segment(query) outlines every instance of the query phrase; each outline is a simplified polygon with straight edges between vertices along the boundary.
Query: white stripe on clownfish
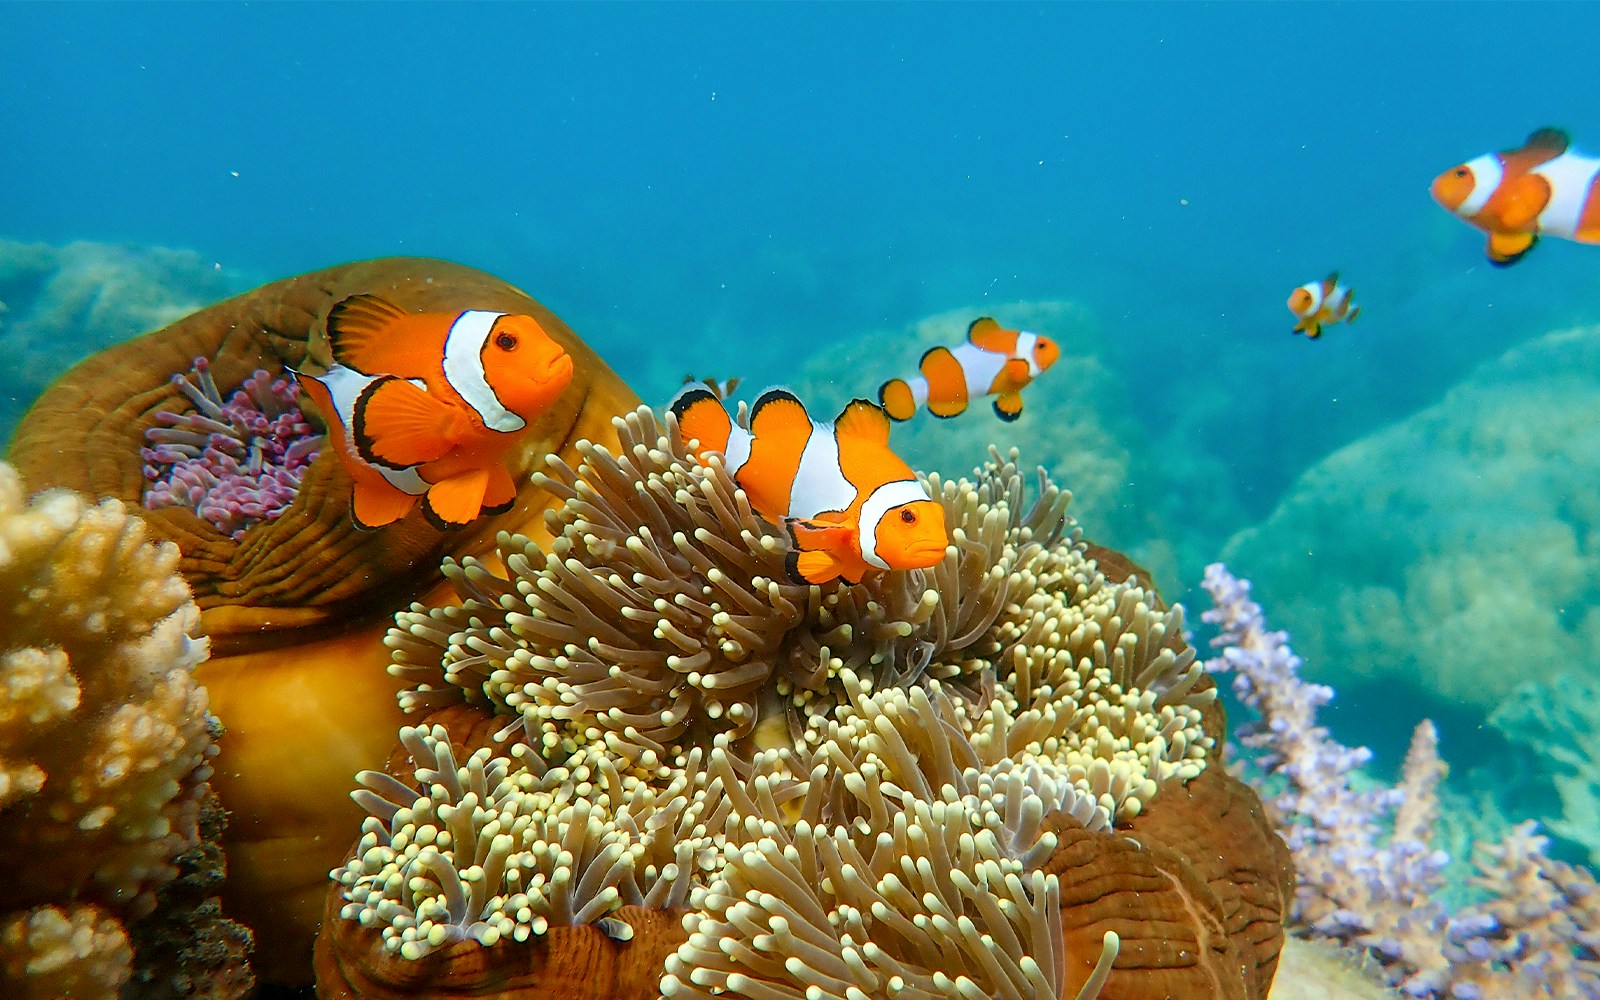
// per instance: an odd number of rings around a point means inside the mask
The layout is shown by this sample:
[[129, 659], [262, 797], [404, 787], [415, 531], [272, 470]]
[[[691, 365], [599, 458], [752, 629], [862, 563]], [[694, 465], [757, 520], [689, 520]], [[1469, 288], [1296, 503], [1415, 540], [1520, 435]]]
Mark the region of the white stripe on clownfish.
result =
[[1456, 210], [1457, 214], [1468, 217], [1476, 215], [1483, 210], [1490, 198], [1502, 183], [1503, 171], [1499, 156], [1495, 154], [1485, 154], [1470, 161], [1464, 166], [1472, 172], [1474, 186], [1471, 193]]
[[478, 415], [487, 428], [504, 433], [519, 431], [526, 427], [526, 421], [505, 407], [488, 382], [482, 359], [482, 352], [495, 322], [505, 314], [479, 310], [465, 310], [450, 327], [444, 347], [443, 371], [451, 386]]
[[1310, 302], [1308, 307], [1302, 310], [1297, 310], [1297, 314], [1303, 317], [1313, 315], [1322, 307], [1324, 295], [1321, 281], [1307, 283], [1298, 287], [1309, 294]]
[[837, 438], [833, 423], [813, 423], [799, 461], [790, 494], [789, 517], [811, 517], [821, 512], [847, 510], [857, 498], [858, 489], [846, 479], [842, 469]]
[[[359, 398], [366, 389], [379, 379], [390, 377], [368, 375], [336, 363], [322, 376], [310, 376], [327, 388], [341, 425], [346, 428], [355, 428], [355, 409]], [[415, 468], [396, 469], [367, 462], [357, 453], [352, 435], [346, 434], [344, 441], [349, 457], [361, 465], [378, 471], [389, 484], [411, 496], [422, 496], [428, 492], [430, 484], [423, 480]], [[419, 388], [425, 388], [420, 379], [406, 379]]]
[[890, 565], [877, 554], [877, 531], [883, 516], [895, 507], [929, 498], [926, 489], [916, 480], [897, 480], [881, 485], [875, 489], [862, 504], [858, 524], [861, 557], [870, 565], [878, 569], [888, 569]]
[[1038, 334], [1027, 331], [1019, 331], [1016, 346], [1012, 356], [1024, 359], [1027, 363], [1031, 377], [1036, 377], [1042, 373], [1043, 369], [1038, 363], [1034, 353], [1038, 340]]
[[1544, 177], [1550, 188], [1550, 199], [1537, 218], [1540, 232], [1570, 239], [1575, 236], [1596, 177], [1600, 172], [1600, 158], [1587, 157], [1568, 151], [1532, 169], [1528, 173]]

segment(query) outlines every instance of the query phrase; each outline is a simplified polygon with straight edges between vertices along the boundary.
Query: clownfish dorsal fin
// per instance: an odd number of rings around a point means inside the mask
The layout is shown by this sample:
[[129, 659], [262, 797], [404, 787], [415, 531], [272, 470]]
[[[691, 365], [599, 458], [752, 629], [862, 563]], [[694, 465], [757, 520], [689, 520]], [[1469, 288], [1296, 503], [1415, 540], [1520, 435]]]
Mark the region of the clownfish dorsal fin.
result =
[[773, 387], [762, 392], [755, 401], [750, 411], [749, 426], [750, 433], [757, 438], [779, 436], [786, 432], [793, 434], [796, 428], [803, 428], [805, 433], [809, 433], [811, 422], [809, 414], [804, 405], [792, 391], [781, 387]]
[[373, 294], [356, 294], [348, 297], [335, 304], [329, 313], [326, 325], [330, 350], [336, 362], [367, 375], [392, 374], [387, 358], [395, 350], [392, 335], [394, 325], [411, 314]]
[[1531, 133], [1524, 146], [1524, 150], [1546, 154], [1551, 158], [1562, 155], [1569, 147], [1570, 139], [1566, 131], [1555, 127], [1546, 126], [1538, 129]]
[[1340, 271], [1334, 270], [1324, 279], [1323, 284], [1325, 293], [1331, 293], [1338, 285], [1340, 277]]
[[865, 399], [857, 398], [846, 405], [834, 422], [836, 436], [860, 439], [886, 445], [890, 437], [891, 420], [884, 408]]
[[984, 350], [1002, 352], [1006, 350], [1006, 346], [999, 342], [1004, 333], [997, 321], [990, 317], [982, 317], [973, 321], [969, 326], [967, 336], [969, 343]]

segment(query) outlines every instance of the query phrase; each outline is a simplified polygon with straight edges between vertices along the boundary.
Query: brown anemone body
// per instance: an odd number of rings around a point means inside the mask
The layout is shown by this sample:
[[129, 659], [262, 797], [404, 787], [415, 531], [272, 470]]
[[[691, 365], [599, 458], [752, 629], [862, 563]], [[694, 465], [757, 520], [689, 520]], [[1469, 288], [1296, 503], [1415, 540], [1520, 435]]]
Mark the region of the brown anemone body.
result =
[[554, 452], [575, 463], [574, 444], [581, 439], [615, 443], [611, 418], [638, 406], [637, 396], [562, 321], [523, 292], [488, 274], [450, 262], [417, 258], [388, 258], [349, 264], [277, 281], [189, 316], [178, 323], [96, 354], [67, 372], [40, 397], [16, 429], [9, 457], [33, 488], [67, 487], [95, 497], [116, 497], [138, 510], [145, 484], [139, 452], [158, 411], [193, 409], [171, 380], [204, 356], [224, 396], [259, 367], [278, 375], [285, 366], [319, 372], [330, 363], [324, 322], [333, 305], [353, 293], [374, 293], [410, 311], [494, 310], [532, 315], [575, 359], [572, 385], [522, 439], [512, 458], [522, 489], [513, 510], [449, 533], [432, 528], [418, 511], [376, 532], [357, 532], [349, 519], [350, 483], [339, 458], [326, 448], [307, 472], [298, 499], [278, 519], [254, 526], [236, 543], [181, 507], [144, 512], [158, 533], [176, 542], [214, 654], [198, 673], [226, 730], [212, 783], [231, 815], [226, 835], [229, 912], [257, 931], [257, 966], [267, 980], [306, 981], [329, 872], [338, 862], [363, 814], [348, 797], [353, 773], [388, 755], [401, 723], [383, 639], [394, 612], [417, 600], [433, 604], [450, 596], [438, 569], [444, 555], [490, 554], [495, 533], [505, 529], [545, 538], [541, 514], [552, 501], [527, 481], [539, 457]]

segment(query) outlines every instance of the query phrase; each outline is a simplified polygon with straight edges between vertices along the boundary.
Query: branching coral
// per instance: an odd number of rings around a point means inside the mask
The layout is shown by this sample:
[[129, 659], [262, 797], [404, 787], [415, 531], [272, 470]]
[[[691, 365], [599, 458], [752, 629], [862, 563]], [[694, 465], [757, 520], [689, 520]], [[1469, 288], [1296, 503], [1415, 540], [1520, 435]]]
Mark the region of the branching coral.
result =
[[9, 901], [14, 905], [74, 892], [137, 915], [150, 910], [154, 889], [172, 875], [171, 858], [197, 841], [198, 797], [210, 772], [208, 759], [214, 751], [206, 720], [204, 695], [191, 674], [205, 654], [205, 641], [188, 636], [198, 617], [181, 578], [175, 573], [176, 549], [149, 542], [144, 525], [113, 500], [94, 507], [66, 491], [49, 492], [25, 504], [21, 483], [11, 467], [0, 465], [0, 595], [11, 623], [0, 658], [0, 681], [8, 691], [0, 735], [8, 782], [0, 842], [31, 861], [11, 872]]
[[0, 984], [13, 1000], [50, 1000], [73, 997], [114, 997], [131, 976], [132, 951], [121, 923], [115, 917], [95, 906], [43, 906], [11, 914], [0, 921]]
[[0, 758], [5, 776], [0, 803], [0, 845], [19, 862], [8, 871], [5, 928], [0, 934], [0, 954], [11, 973], [29, 980], [23, 991], [66, 989], [69, 995], [108, 995], [130, 975], [128, 929], [154, 909], [158, 892], [178, 874], [177, 858], [200, 843], [199, 818], [214, 749], [205, 696], [191, 673], [207, 652], [205, 640], [190, 637], [199, 615], [176, 568], [175, 547], [150, 541], [145, 524], [112, 500], [93, 507], [67, 491], [51, 491], [27, 502], [16, 471], [0, 463], [0, 601], [10, 622], [0, 660]]
[[1600, 885], [1588, 871], [1547, 857], [1532, 824], [1524, 824], [1498, 845], [1477, 848], [1475, 885], [1488, 899], [1450, 914], [1438, 898], [1448, 857], [1428, 845], [1437, 813], [1436, 786], [1444, 772], [1433, 727], [1424, 721], [1415, 732], [1399, 788], [1356, 792], [1350, 774], [1371, 756], [1339, 745], [1316, 722], [1316, 711], [1333, 693], [1298, 679], [1299, 660], [1288, 646], [1286, 633], [1267, 631], [1259, 606], [1249, 597], [1249, 586], [1215, 563], [1207, 569], [1204, 584], [1217, 606], [1201, 616], [1221, 628], [1213, 642], [1222, 652], [1206, 669], [1233, 672], [1235, 693], [1262, 718], [1240, 737], [1268, 779], [1286, 783], [1284, 792], [1267, 801], [1295, 853], [1300, 879], [1295, 916], [1303, 932], [1367, 949], [1383, 963], [1388, 978], [1409, 996], [1488, 1000], [1492, 998], [1595, 996], [1600, 992]]

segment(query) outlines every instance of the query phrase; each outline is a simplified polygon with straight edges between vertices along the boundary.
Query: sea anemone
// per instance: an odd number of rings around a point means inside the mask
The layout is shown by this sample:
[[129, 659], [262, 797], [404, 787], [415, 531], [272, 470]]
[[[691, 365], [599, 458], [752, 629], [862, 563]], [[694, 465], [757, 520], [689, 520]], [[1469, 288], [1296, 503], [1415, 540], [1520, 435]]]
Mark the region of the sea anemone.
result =
[[[615, 421], [618, 449], [580, 443], [581, 463], [550, 462], [539, 481], [565, 503], [546, 514], [550, 543], [502, 534], [496, 559], [447, 562], [461, 605], [402, 612], [389, 636], [404, 708], [430, 721], [405, 731], [385, 775], [364, 771], [356, 797], [371, 814], [335, 883], [319, 945], [319, 987], [327, 997], [397, 997], [420, 976], [460, 996], [514, 979], [527, 996], [590, 997], [589, 976], [609, 958], [556, 956], [546, 938], [583, 921], [611, 942], [604, 955], [631, 963], [626, 997], [1019, 997], [1188, 995], [1221, 981], [1223, 997], [1263, 997], [1277, 951], [1288, 880], [1285, 856], [1249, 791], [1204, 761], [1220, 730], [1211, 686], [1182, 638], [1182, 618], [1109, 557], [1105, 573], [1066, 517], [1067, 495], [1041, 474], [1032, 504], [1014, 457], [994, 454], [972, 480], [929, 480], [953, 530], [945, 559], [930, 570], [880, 574], [859, 585], [797, 586], [783, 580], [784, 535], [754, 514], [715, 458], [703, 466], [686, 452], [673, 425], [644, 408]], [[684, 938], [625, 942], [640, 914], [681, 912]], [[427, 971], [396, 972], [407, 958]]]
[[173, 505], [189, 508], [205, 521], [237, 542], [256, 523], [277, 518], [297, 495], [303, 475], [322, 447], [324, 436], [315, 433], [298, 406], [298, 385], [259, 368], [225, 401], [210, 373], [209, 359], [195, 358], [190, 377], [173, 375], [174, 383], [197, 409], [179, 413], [162, 409], [155, 414], [158, 425], [145, 431], [149, 446], [141, 450], [147, 487], [142, 500], [149, 510]]

